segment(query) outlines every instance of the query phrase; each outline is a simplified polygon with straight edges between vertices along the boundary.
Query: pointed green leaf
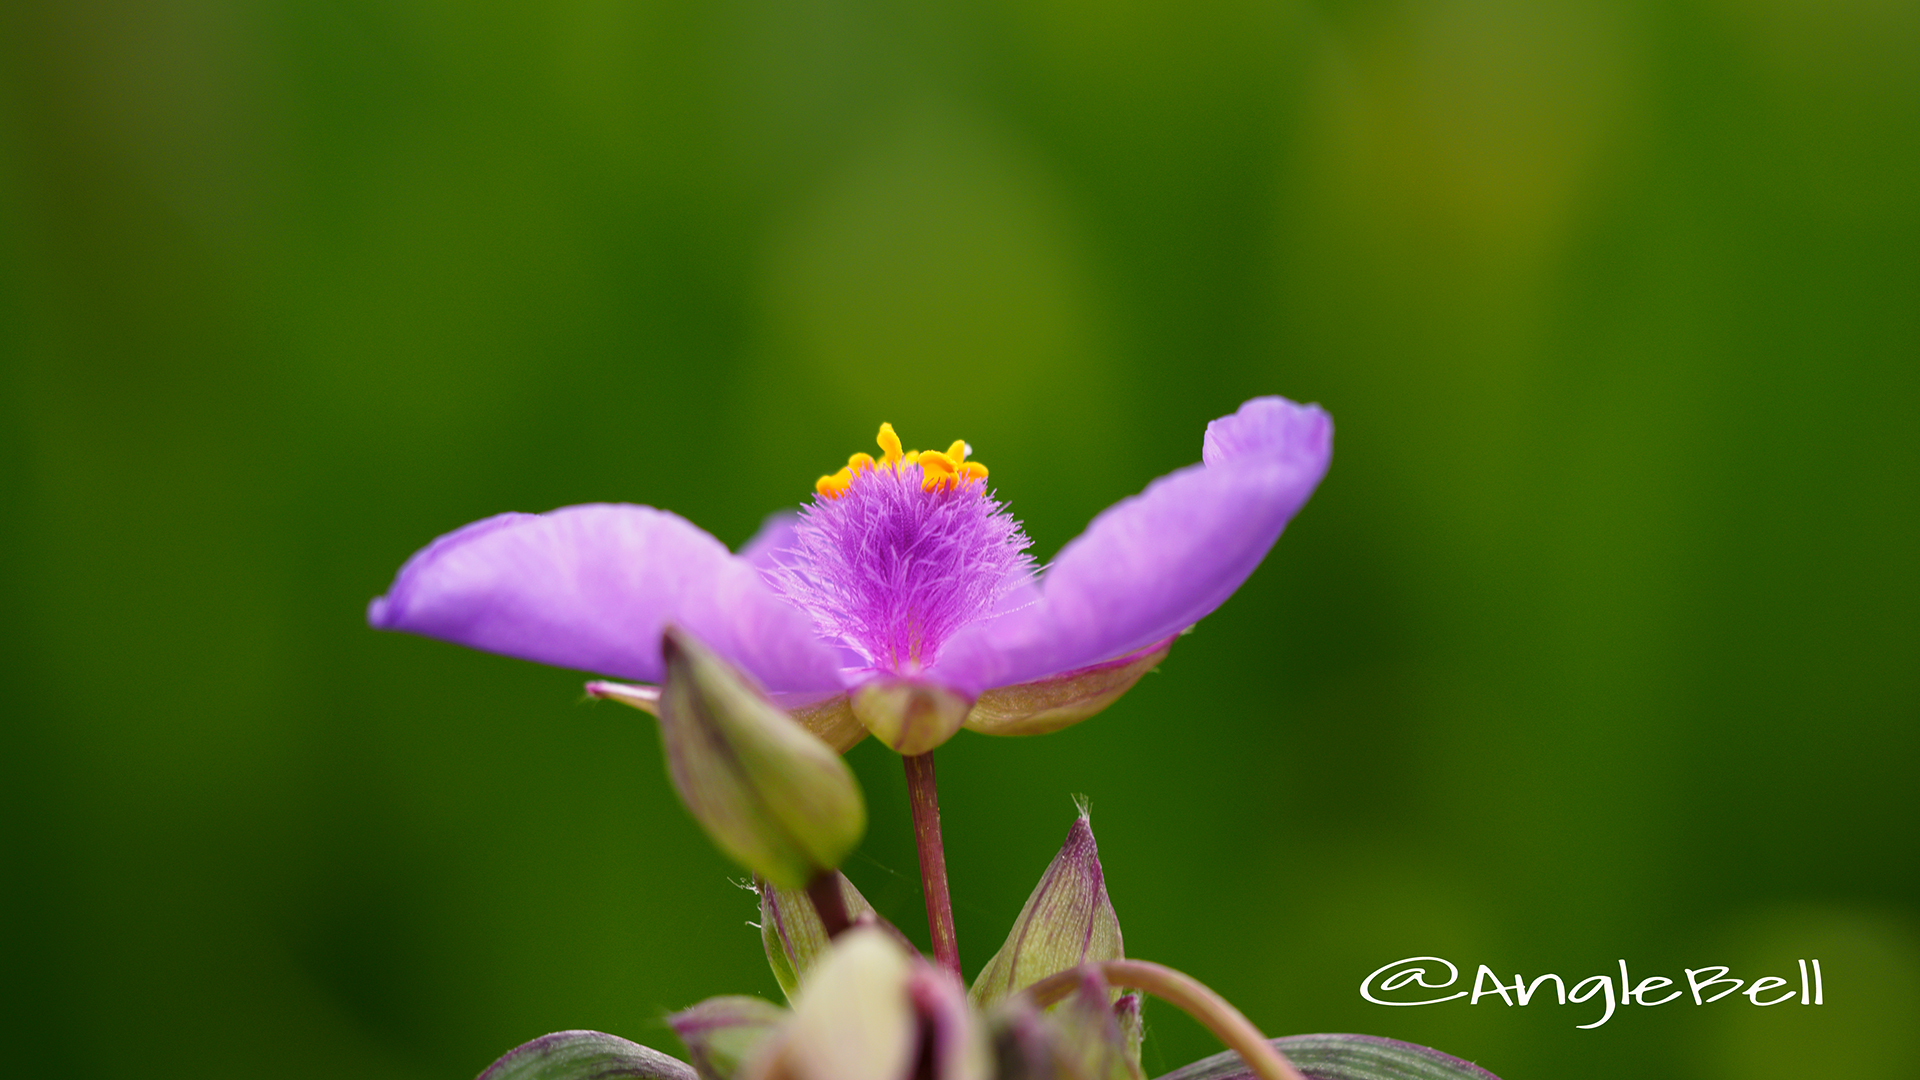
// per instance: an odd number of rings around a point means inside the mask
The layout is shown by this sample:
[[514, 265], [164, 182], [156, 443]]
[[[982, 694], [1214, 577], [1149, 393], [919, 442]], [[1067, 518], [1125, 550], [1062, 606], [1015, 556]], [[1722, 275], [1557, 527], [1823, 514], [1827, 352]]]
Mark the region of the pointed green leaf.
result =
[[[1480, 1067], [1428, 1047], [1374, 1036], [1350, 1034], [1318, 1034], [1278, 1038], [1270, 1041], [1310, 1080], [1499, 1080], [1495, 1075]], [[1191, 1064], [1157, 1080], [1255, 1080], [1238, 1055], [1228, 1051]]]
[[698, 1080], [694, 1068], [666, 1055], [615, 1036], [593, 1031], [571, 1030], [549, 1034], [519, 1046], [493, 1063], [477, 1080]]

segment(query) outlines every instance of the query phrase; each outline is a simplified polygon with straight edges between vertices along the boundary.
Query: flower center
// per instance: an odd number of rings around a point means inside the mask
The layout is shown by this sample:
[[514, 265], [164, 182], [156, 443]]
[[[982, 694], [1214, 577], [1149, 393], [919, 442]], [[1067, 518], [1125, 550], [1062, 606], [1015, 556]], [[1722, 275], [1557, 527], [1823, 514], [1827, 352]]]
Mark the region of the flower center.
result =
[[822, 637], [857, 654], [869, 668], [910, 674], [934, 664], [941, 644], [962, 626], [993, 614], [996, 603], [1033, 576], [1030, 542], [1020, 525], [986, 489], [986, 467], [966, 459], [971, 448], [957, 440], [945, 451], [906, 451], [890, 424], [881, 424], [877, 440], [882, 456], [854, 453], [845, 468], [817, 480], [815, 499], [802, 509], [793, 544], [767, 574], [777, 589], [811, 616]]
[[848, 492], [859, 475], [880, 470], [890, 470], [898, 474], [905, 466], [918, 465], [921, 471], [921, 484], [926, 491], [956, 487], [964, 483], [984, 480], [988, 472], [983, 464], [964, 460], [972, 448], [963, 440], [955, 440], [946, 451], [903, 451], [902, 444], [890, 423], [882, 423], [876, 440], [883, 455], [877, 460], [863, 452], [851, 455], [846, 466], [832, 474], [820, 477], [816, 482], [816, 493], [823, 498], [838, 499]]

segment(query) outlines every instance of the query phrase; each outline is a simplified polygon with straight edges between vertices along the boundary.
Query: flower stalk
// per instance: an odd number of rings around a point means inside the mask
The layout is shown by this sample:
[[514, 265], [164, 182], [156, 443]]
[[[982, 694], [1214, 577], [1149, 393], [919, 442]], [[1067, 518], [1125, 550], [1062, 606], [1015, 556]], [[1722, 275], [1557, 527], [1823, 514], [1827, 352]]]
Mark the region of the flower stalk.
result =
[[958, 978], [961, 974], [941, 833], [933, 754], [929, 752], [903, 758], [909, 793], [909, 801], [920, 865], [932, 948], [937, 963]]
[[1179, 971], [1148, 961], [1122, 959], [1096, 962], [1053, 975], [1027, 988], [1025, 992], [1041, 1008], [1064, 999], [1076, 989], [1088, 968], [1095, 970], [1112, 986], [1143, 990], [1169, 1002], [1195, 1018], [1239, 1056], [1260, 1080], [1307, 1080], [1240, 1011], [1207, 986]]

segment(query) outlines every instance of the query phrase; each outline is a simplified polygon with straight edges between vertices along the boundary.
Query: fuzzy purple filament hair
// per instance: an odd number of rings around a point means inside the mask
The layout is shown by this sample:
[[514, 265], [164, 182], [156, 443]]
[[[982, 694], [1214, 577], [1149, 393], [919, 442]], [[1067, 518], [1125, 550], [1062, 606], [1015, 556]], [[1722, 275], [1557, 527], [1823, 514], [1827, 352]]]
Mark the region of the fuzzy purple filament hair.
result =
[[986, 489], [984, 480], [966, 477], [928, 487], [918, 463], [856, 470], [844, 492], [817, 495], [795, 525], [794, 546], [781, 553], [768, 574], [778, 591], [809, 614], [824, 638], [853, 650], [875, 669], [909, 674], [934, 664], [941, 644], [960, 628], [990, 614], [1002, 598], [1034, 577], [1029, 540], [1018, 523]]

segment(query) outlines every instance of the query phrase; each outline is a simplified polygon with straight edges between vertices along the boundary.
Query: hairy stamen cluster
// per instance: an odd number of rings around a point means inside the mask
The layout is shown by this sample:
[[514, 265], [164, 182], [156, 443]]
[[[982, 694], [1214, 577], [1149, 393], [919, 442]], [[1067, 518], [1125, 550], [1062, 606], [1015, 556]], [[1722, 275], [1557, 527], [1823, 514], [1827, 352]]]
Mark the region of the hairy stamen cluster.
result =
[[907, 674], [931, 666], [942, 643], [960, 628], [989, 614], [998, 600], [1031, 577], [1034, 563], [1026, 551], [1031, 543], [1014, 517], [985, 489], [986, 467], [966, 460], [967, 444], [958, 440], [946, 451], [905, 452], [891, 425], [882, 424], [878, 438], [882, 458], [856, 453], [845, 468], [818, 481], [814, 501], [803, 509], [795, 531], [795, 545], [768, 574], [777, 588], [811, 615], [822, 636], [852, 650], [874, 668]]

